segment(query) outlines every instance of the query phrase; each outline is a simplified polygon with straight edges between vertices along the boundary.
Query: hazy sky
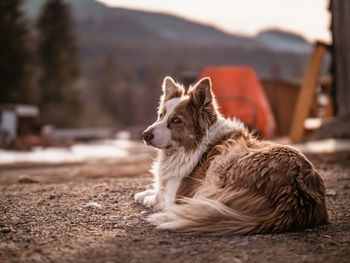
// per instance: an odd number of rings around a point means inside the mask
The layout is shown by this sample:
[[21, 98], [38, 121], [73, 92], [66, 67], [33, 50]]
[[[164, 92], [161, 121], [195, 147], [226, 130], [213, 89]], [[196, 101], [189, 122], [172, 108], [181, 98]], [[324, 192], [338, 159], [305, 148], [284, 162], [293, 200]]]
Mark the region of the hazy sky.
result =
[[235, 33], [241, 33], [247, 35], [254, 35], [259, 31], [268, 28], [276, 28], [299, 33], [309, 40], [313, 40], [317, 39], [330, 41], [331, 37], [329, 29], [330, 19], [330, 15], [328, 11], [329, 0], [97, 0], [111, 6], [128, 8], [140, 10], [164, 12], [184, 17], [188, 19], [213, 25], [225, 31]]

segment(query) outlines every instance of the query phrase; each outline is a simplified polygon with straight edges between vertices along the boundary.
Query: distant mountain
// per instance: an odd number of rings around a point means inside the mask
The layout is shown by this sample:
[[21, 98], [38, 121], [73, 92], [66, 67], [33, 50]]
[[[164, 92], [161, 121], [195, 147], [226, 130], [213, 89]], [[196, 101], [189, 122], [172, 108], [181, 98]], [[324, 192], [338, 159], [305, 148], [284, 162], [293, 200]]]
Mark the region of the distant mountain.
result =
[[[287, 52], [306, 53], [310, 52], [311, 46], [305, 39], [300, 36], [293, 33], [285, 32], [278, 30], [267, 30], [260, 33], [255, 37], [252, 38], [226, 33], [214, 27], [193, 22], [176, 16], [158, 13], [147, 12], [131, 10], [120, 8], [112, 8], [94, 0], [66, 0], [71, 6], [78, 22], [83, 22], [88, 24], [91, 29], [91, 33], [98, 33], [101, 37], [105, 35], [109, 39], [112, 33], [114, 38], [121, 37], [125, 39], [135, 40], [135, 35], [139, 38], [150, 37], [155, 41], [163, 40], [188, 45], [255, 48], [263, 47], [270, 50]], [[44, 0], [26, 0], [24, 8], [30, 17], [36, 17]], [[86, 29], [86, 24], [80, 27], [82, 30]]]
[[310, 43], [304, 38], [294, 33], [282, 31], [277, 29], [273, 29], [269, 30], [263, 31], [256, 36], [256, 40], [265, 47], [272, 50], [277, 51], [289, 52], [302, 53], [309, 53], [312, 47]]
[[[66, 0], [64, 1], [70, 4], [70, 5], [73, 9], [75, 13], [86, 14], [93, 13], [101, 15], [103, 15], [106, 13], [110, 12], [110, 11], [108, 7], [94, 0]], [[28, 16], [32, 18], [36, 17], [39, 13], [42, 6], [45, 2], [47, 0], [23, 0], [24, 4], [24, 6], [23, 7]]]
[[[76, 23], [76, 28], [81, 49], [81, 53], [86, 66], [90, 71], [89, 75], [94, 74], [96, 65], [107, 52], [114, 52], [118, 59], [118, 63], [141, 69], [153, 65], [168, 65], [167, 71], [175, 65], [183, 65], [190, 70], [198, 71], [206, 65], [251, 65], [260, 76], [272, 77], [277, 66], [278, 77], [287, 78], [297, 78], [301, 77], [306, 64], [307, 56], [312, 46], [303, 38], [295, 34], [274, 30], [267, 30], [254, 37], [249, 37], [226, 33], [212, 26], [201, 24], [172, 15], [108, 7], [95, 0], [65, 0], [71, 6]], [[44, 0], [24, 0], [24, 10], [31, 19], [36, 19]]]
[[[154, 113], [161, 91], [159, 87], [164, 76], [169, 74], [179, 81], [183, 81], [186, 73], [187, 78], [195, 78], [202, 69], [207, 66], [243, 65], [252, 67], [256, 71], [260, 78], [279, 79], [299, 79], [303, 77], [306, 67], [311, 44], [300, 36], [276, 30], [269, 30], [252, 37], [226, 33], [212, 26], [202, 24], [172, 15], [108, 7], [94, 0], [64, 0], [71, 5], [82, 64], [82, 73], [78, 88], [90, 112], [86, 116], [86, 124], [91, 125], [102, 125], [103, 121], [100, 116], [110, 116], [106, 120], [115, 119], [125, 121], [128, 125], [144, 123], [154, 118]], [[24, 0], [23, 8], [30, 20], [35, 21], [45, 0]], [[110, 90], [110, 95], [104, 96], [115, 103], [115, 108], [112, 112], [106, 108], [104, 103], [96, 99], [101, 90]]]
[[[156, 13], [131, 10], [120, 8], [110, 8], [94, 0], [66, 0], [71, 6], [78, 22], [94, 22], [100, 35], [108, 35], [112, 34], [116, 37], [130, 38], [134, 40], [133, 35], [146, 35], [150, 34], [152, 37], [156, 37], [155, 42], [159, 39], [189, 45], [212, 46], [241, 46], [247, 48], [255, 48], [257, 44], [254, 39], [246, 37], [235, 35], [225, 33], [211, 26], [204, 25], [171, 15]], [[26, 0], [24, 8], [30, 17], [35, 17], [40, 9], [40, 7], [44, 2], [44, 0]]]

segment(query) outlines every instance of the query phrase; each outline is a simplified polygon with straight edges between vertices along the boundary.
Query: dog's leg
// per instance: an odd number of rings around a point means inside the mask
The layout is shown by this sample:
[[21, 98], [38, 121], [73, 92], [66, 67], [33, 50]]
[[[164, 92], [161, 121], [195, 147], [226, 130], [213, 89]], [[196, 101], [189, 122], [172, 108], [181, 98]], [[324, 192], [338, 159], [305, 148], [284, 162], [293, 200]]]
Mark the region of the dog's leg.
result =
[[166, 185], [165, 190], [164, 199], [167, 206], [173, 205], [175, 202], [177, 192], [182, 180], [182, 178], [176, 177], [169, 179]]
[[158, 191], [154, 189], [153, 190], [149, 190], [135, 194], [135, 196], [134, 197], [136, 201], [143, 204], [144, 206], [149, 207], [155, 206], [157, 203], [157, 197]]

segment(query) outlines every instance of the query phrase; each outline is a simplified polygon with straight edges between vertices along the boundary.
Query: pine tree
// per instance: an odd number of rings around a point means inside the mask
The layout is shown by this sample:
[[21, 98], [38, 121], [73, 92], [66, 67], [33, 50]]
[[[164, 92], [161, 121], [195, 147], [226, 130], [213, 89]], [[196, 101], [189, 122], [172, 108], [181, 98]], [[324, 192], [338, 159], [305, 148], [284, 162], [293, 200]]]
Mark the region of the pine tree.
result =
[[124, 68], [125, 73], [121, 73], [118, 67], [114, 52], [109, 50], [106, 53], [102, 61], [98, 80], [95, 86], [95, 94], [105, 112], [115, 120], [119, 125], [128, 126], [135, 124], [137, 115], [135, 111], [134, 95], [135, 80], [131, 71]]
[[39, 82], [40, 90], [40, 105], [42, 117], [44, 122], [53, 124], [62, 127], [75, 125], [80, 113], [81, 107], [77, 92], [74, 88], [74, 84], [77, 79], [79, 71], [79, 65], [75, 35], [73, 31], [73, 22], [69, 6], [61, 0], [47, 0], [42, 9], [37, 24], [39, 33], [38, 42], [38, 54], [41, 67], [41, 77]]
[[33, 91], [33, 66], [32, 68], [33, 58], [32, 51], [29, 45], [29, 31], [26, 25], [26, 22], [20, 9], [21, 0], [0, 0], [0, 37], [1, 35], [0, 47], [0, 103], [34, 103], [35, 95]]
[[99, 77], [96, 84], [95, 89], [96, 97], [99, 101], [101, 105], [109, 115], [113, 116], [117, 121], [119, 116], [118, 105], [118, 82], [120, 81], [120, 77], [117, 66], [115, 55], [112, 51], [107, 51], [104, 56], [102, 60], [101, 67], [99, 71]]

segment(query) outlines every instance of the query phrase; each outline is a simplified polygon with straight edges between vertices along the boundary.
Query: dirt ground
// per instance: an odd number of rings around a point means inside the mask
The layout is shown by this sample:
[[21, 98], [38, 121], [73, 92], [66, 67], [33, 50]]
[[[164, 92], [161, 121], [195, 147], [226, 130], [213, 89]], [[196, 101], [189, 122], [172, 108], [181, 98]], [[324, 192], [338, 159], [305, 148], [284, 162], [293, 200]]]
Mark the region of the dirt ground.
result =
[[344, 153], [309, 156], [319, 170], [325, 181], [328, 190], [327, 203], [333, 219], [329, 225], [314, 227], [298, 232], [259, 235], [215, 237], [186, 236], [156, 229], [146, 221], [147, 215], [152, 212], [134, 202], [133, 195], [149, 186], [152, 180], [148, 172], [152, 157], [148, 156], [126, 160], [64, 165], [16, 165], [0, 167], [0, 262], [284, 262], [350, 262], [350, 152]]

